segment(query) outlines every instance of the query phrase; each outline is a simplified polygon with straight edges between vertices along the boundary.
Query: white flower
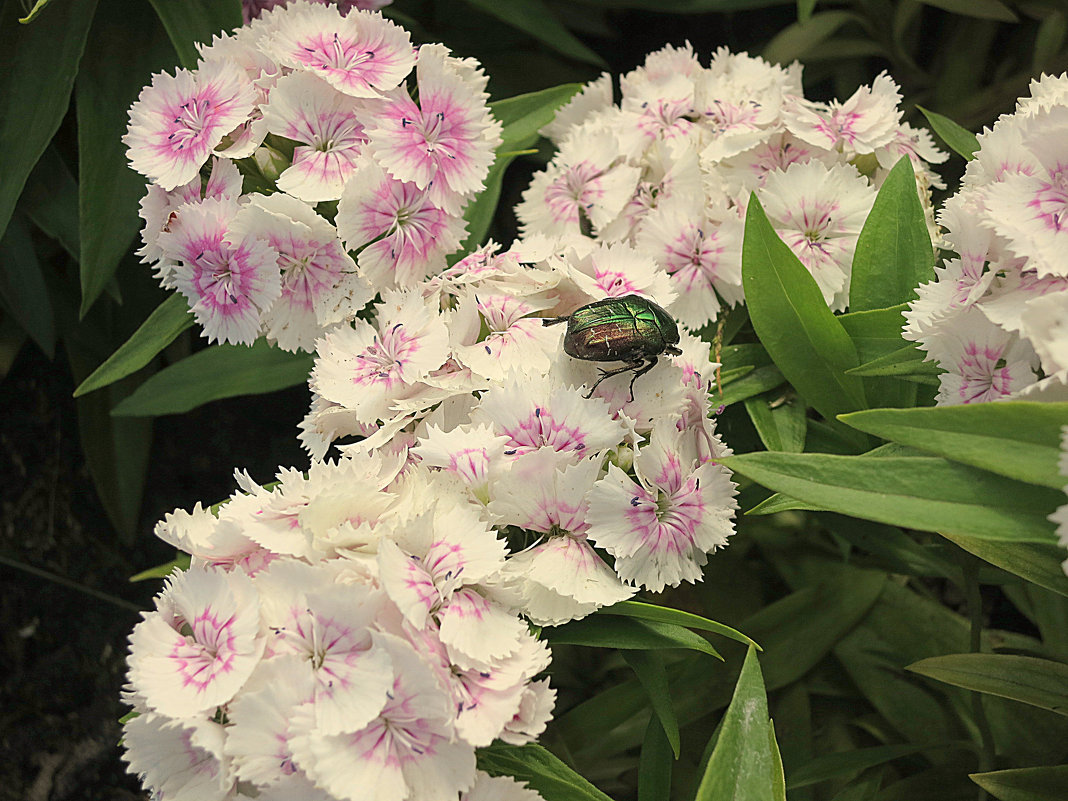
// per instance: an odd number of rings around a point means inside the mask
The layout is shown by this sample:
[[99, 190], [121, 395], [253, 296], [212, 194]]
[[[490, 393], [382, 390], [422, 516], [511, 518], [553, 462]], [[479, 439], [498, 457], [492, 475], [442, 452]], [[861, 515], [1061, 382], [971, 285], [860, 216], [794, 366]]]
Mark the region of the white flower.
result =
[[160, 797], [180, 801], [221, 801], [232, 797], [235, 778], [223, 749], [225, 733], [222, 725], [206, 719], [192, 719], [174, 720], [160, 715], [145, 713], [132, 718], [123, 725], [123, 760], [129, 763], [128, 772], [138, 775], [145, 786]]

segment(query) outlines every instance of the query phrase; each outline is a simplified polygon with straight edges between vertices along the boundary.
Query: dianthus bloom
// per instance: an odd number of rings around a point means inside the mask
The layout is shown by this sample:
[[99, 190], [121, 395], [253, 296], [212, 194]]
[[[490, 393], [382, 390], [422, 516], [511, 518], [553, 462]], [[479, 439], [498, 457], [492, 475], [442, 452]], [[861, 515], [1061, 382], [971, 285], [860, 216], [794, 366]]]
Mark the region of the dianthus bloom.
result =
[[[709, 345], [683, 330], [677, 357], [664, 356], [640, 378], [627, 372], [597, 383], [597, 367], [562, 354], [563, 327], [544, 324], [596, 299], [637, 295], [666, 306], [676, 297], [668, 274], [626, 244], [576, 246], [562, 257], [533, 239], [504, 252], [491, 245], [409, 290], [384, 292], [369, 318], [330, 331], [319, 341], [317, 358], [309, 382], [315, 398], [300, 437], [314, 458], [323, 459], [334, 442], [355, 435], [360, 439], [338, 446], [348, 456], [375, 454], [402, 462], [404, 471], [429, 471], [459, 487], [484, 524], [508, 535], [508, 555], [489, 581], [489, 598], [541, 625], [557, 625], [628, 598], [638, 586], [655, 591], [698, 579], [709, 554], [726, 545], [733, 530], [735, 484], [717, 458], [729, 452], [716, 436], [709, 389], [715, 369]], [[426, 585], [425, 597], [436, 597], [429, 581], [408, 576], [409, 585]]]
[[260, 336], [286, 350], [313, 350], [316, 339], [338, 322], [354, 317], [381, 287], [408, 287], [445, 267], [445, 257], [457, 249], [465, 234], [462, 211], [482, 186], [500, 140], [500, 126], [488, 111], [485, 75], [473, 60], [454, 57], [442, 45], [413, 46], [408, 32], [373, 9], [386, 4], [377, 0], [338, 2], [254, 2], [245, 9], [249, 24], [202, 47], [196, 69], [156, 74], [131, 108], [125, 141], [131, 166], [150, 180], [142, 207], [144, 247], [139, 251], [165, 285], [183, 293], [209, 341], [249, 345]]
[[900, 96], [894, 82], [884, 74], [843, 102], [817, 103], [804, 99], [798, 64], [783, 68], [720, 48], [704, 68], [688, 44], [681, 48], [670, 46], [649, 55], [644, 65], [620, 79], [621, 100], [615, 105], [608, 74], [585, 87], [544, 131], [560, 148], [547, 168], [535, 176], [516, 210], [525, 236], [543, 235], [554, 239], [560, 253], [584, 239], [600, 244], [628, 244], [665, 272], [676, 297], [667, 310], [692, 329], [716, 320], [722, 308], [744, 301], [741, 277], [741, 248], [745, 211], [750, 193], [755, 191], [776, 230], [813, 275], [831, 309], [843, 310], [848, 302], [850, 270], [857, 239], [883, 178], [898, 159], [907, 154], [919, 178], [921, 197], [929, 210], [928, 186], [940, 184], [928, 165], [945, 160], [925, 130], [916, 130], [901, 121]]
[[936, 269], [936, 280], [920, 286], [906, 318], [905, 337], [916, 342], [943, 369], [938, 404], [961, 404], [1013, 398], [1060, 401], [1068, 399], [1068, 261], [1064, 257], [1068, 236], [1065, 221], [1068, 207], [1068, 75], [1033, 80], [1030, 97], [1019, 99], [1015, 113], [1003, 116], [979, 136], [980, 148], [968, 164], [960, 191], [947, 201], [939, 216], [946, 248], [955, 253]]
[[413, 797], [451, 801], [496, 798], [536, 801], [540, 796], [510, 779], [491, 779], [475, 769], [475, 749], [498, 739], [521, 745], [536, 738], [551, 716], [555, 693], [539, 675], [550, 663], [550, 652], [512, 608], [496, 597], [508, 550], [481, 510], [447, 474], [405, 463], [400, 455], [364, 453], [314, 465], [307, 474], [283, 470], [271, 491], [238, 474], [240, 489], [215, 515], [200, 508], [168, 515], [156, 533], [192, 553], [191, 568], [171, 574], [155, 604], [131, 633], [127, 698], [137, 714], [124, 725], [124, 758], [150, 791], [178, 799], [225, 799], [245, 797], [404, 801]]

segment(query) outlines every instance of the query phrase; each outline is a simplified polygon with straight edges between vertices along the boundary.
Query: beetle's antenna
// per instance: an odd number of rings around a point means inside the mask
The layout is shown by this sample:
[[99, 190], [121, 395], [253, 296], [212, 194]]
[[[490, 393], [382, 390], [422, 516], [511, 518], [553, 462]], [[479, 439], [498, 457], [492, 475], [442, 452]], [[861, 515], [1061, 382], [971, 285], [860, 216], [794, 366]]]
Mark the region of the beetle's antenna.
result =
[[548, 326], [555, 325], [560, 323], [567, 322], [570, 317], [566, 317], [548, 318], [543, 318], [542, 323], [543, 327]]

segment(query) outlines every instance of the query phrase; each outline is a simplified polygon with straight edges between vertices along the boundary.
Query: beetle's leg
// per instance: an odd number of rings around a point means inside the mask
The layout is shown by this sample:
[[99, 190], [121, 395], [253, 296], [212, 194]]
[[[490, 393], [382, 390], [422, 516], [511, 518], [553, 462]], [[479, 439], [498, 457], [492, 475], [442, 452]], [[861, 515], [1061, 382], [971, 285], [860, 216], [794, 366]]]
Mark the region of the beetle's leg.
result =
[[639, 359], [634, 361], [630, 361], [626, 363], [622, 367], [612, 370], [602, 370], [600, 375], [585, 397], [589, 399], [596, 388], [601, 382], [607, 378], [632, 370], [637, 370], [640, 368], [645, 371], [650, 368], [643, 367], [645, 359]]
[[578, 219], [580, 234], [583, 236], [591, 238], [594, 236], [592, 221], [587, 212], [587, 209], [580, 205], [578, 206]]
[[658, 360], [656, 356], [653, 356], [646, 359], [644, 365], [640, 365], [636, 368], [630, 384], [630, 402], [633, 402], [633, 386], [637, 378], [648, 372], [656, 365]]

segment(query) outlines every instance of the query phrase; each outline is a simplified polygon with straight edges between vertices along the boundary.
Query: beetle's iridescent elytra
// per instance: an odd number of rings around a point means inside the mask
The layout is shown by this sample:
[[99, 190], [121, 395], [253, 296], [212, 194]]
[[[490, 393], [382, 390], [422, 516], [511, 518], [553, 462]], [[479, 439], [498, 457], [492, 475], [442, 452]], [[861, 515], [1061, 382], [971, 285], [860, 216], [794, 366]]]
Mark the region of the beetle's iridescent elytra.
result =
[[611, 297], [582, 306], [567, 317], [549, 318], [542, 321], [545, 326], [566, 322], [568, 326], [564, 339], [564, 352], [575, 358], [595, 362], [620, 361], [625, 362], [623, 367], [603, 371], [586, 396], [591, 397], [594, 390], [604, 379], [629, 371], [633, 372], [630, 387], [630, 399], [633, 400], [633, 386], [636, 379], [653, 368], [662, 354], [680, 355], [681, 351], [676, 345], [681, 339], [676, 321], [661, 307], [643, 296], [631, 294], [620, 297]]

